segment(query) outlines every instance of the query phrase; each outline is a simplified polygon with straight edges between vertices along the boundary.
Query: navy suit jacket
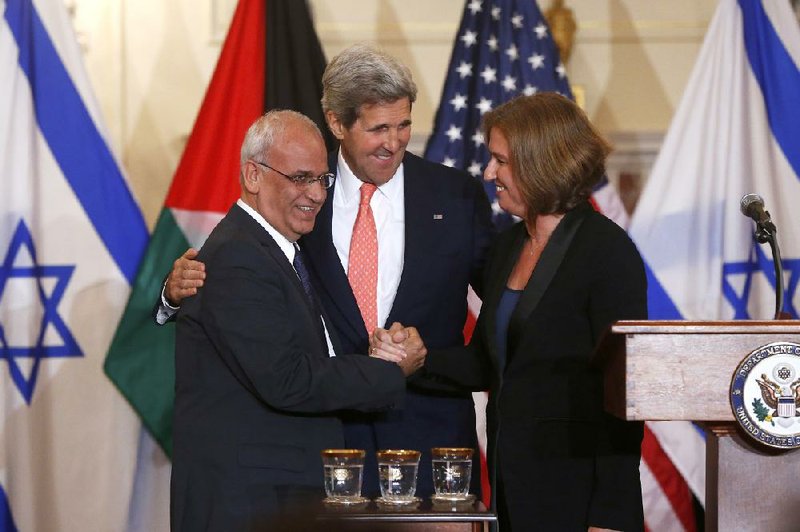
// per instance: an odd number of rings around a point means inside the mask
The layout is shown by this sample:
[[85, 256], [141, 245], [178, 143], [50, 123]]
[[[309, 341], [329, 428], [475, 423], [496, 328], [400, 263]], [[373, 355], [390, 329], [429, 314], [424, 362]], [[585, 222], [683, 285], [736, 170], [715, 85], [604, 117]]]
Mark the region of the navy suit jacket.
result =
[[208, 265], [206, 284], [193, 296], [185, 299], [178, 315], [176, 345], [176, 395], [173, 426], [174, 447], [171, 489], [172, 530], [247, 530], [311, 498], [319, 501], [324, 495], [320, 450], [344, 445], [343, 427], [335, 411], [345, 408], [366, 410], [401, 407], [406, 381], [398, 365], [365, 356], [328, 356], [319, 315], [315, 313], [291, 265], [269, 233], [236, 204], [210, 235], [197, 257]]
[[[432, 163], [407, 152], [404, 158], [405, 230], [404, 264], [396, 296], [385, 327], [396, 321], [417, 328], [428, 349], [460, 346], [464, 344], [463, 329], [467, 312], [467, 288], [470, 283], [480, 295], [480, 282], [487, 252], [493, 236], [491, 209], [481, 183], [464, 172]], [[423, 454], [419, 472], [417, 494], [427, 496], [433, 492], [429, 448], [439, 446], [477, 447], [474, 408], [470, 392], [415, 390], [412, 377], [404, 410], [372, 415], [353, 414], [345, 417], [345, 437], [348, 447], [367, 449], [368, 462], [365, 469], [364, 492], [367, 496], [379, 495], [374, 450], [388, 448], [419, 449]], [[328, 325], [335, 330], [345, 352], [366, 354], [368, 350], [368, 334], [346, 275], [333, 244], [331, 229], [333, 193], [331, 188], [325, 204], [317, 217], [314, 230], [300, 241], [317, 282], [320, 299], [329, 320]], [[472, 491], [479, 490], [479, 462], [474, 462]], [[332, 171], [336, 172], [338, 154], [332, 153], [329, 162]]]

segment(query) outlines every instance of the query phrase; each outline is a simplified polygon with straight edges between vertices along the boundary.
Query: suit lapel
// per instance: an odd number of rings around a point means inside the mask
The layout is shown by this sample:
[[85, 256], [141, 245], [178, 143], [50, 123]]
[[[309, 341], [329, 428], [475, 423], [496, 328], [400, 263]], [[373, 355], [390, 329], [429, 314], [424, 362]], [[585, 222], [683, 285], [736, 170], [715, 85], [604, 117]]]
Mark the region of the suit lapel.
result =
[[403, 162], [404, 168], [404, 208], [405, 214], [404, 231], [405, 237], [403, 258], [403, 269], [393, 305], [387, 317], [386, 326], [390, 326], [394, 321], [398, 321], [396, 316], [406, 314], [402, 310], [410, 305], [414, 287], [426, 286], [420, 277], [428, 274], [425, 267], [411, 267], [411, 265], [423, 265], [432, 259], [425, 254], [435, 243], [429, 242], [433, 235], [431, 224], [435, 223], [433, 218], [437, 205], [437, 197], [427, 185], [428, 177], [412, 155], [406, 154]]
[[[351, 288], [346, 273], [343, 269], [333, 242], [332, 233], [332, 225], [334, 185], [328, 192], [327, 198], [321, 210], [316, 219], [314, 230], [302, 238], [301, 243], [306, 256], [309, 260], [309, 265], [314, 271], [319, 282], [318, 288], [322, 291], [326, 292], [328, 304], [337, 309], [345, 319], [355, 344], [360, 343], [355, 341], [366, 336], [366, 329]], [[343, 333], [347, 332], [339, 327], [338, 332]], [[335, 309], [325, 309], [330, 313]], [[335, 171], [335, 158], [332, 166]]]
[[327, 354], [327, 343], [324, 336], [324, 332], [316, 310], [312, 305], [293, 267], [289, 262], [286, 256], [272, 237], [261, 225], [246, 212], [237, 205], [234, 205], [230, 212], [233, 221], [254, 237], [263, 246], [270, 257], [277, 265], [289, 282], [294, 288], [296, 297], [303, 301], [313, 321], [319, 324], [315, 329], [319, 340], [324, 348], [323, 352]]
[[513, 352], [512, 347], [517, 345], [517, 341], [521, 334], [525, 322], [538, 305], [543, 295], [552, 281], [588, 211], [591, 207], [586, 204], [577, 207], [564, 216], [552, 234], [524, 290], [519, 302], [512, 315], [509, 325], [509, 356]]

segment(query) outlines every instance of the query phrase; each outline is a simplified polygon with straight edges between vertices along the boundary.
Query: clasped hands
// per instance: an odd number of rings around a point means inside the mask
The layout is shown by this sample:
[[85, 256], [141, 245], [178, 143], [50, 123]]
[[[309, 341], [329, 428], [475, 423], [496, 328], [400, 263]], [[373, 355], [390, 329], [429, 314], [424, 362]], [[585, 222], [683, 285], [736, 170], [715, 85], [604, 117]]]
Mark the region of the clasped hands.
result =
[[420, 368], [424, 363], [427, 350], [421, 337], [415, 327], [406, 327], [395, 321], [388, 330], [381, 328], [376, 328], [370, 336], [370, 356], [398, 364], [407, 377]]

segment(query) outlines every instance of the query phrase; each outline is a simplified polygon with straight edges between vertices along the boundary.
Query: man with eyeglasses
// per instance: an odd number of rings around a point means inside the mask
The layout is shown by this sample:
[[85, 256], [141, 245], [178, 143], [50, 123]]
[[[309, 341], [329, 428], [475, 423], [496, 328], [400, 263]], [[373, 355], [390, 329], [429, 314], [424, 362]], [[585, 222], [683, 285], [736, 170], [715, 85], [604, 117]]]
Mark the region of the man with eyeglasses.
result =
[[421, 366], [425, 352], [419, 341], [416, 352], [399, 364], [359, 355], [335, 355], [337, 339], [327, 330], [329, 321], [319, 303], [296, 242], [311, 230], [335, 177], [328, 172], [323, 139], [314, 122], [294, 111], [272, 111], [257, 120], [248, 130], [241, 150], [241, 197], [211, 233], [198, 256], [209, 268], [203, 289], [184, 299], [177, 320], [176, 351], [176, 394], [173, 427], [174, 446], [171, 491], [171, 530], [240, 530], [263, 527], [282, 512], [292, 512], [324, 497], [320, 452], [325, 448], [344, 448], [343, 427], [337, 409], [378, 410], [402, 407], [407, 376]]
[[[329, 155], [329, 168], [337, 174], [332, 194], [322, 207], [315, 230], [302, 238], [301, 245], [320, 284], [320, 300], [346, 352], [368, 353], [370, 335], [376, 327], [388, 327], [394, 322], [415, 326], [430, 348], [438, 349], [463, 345], [463, 328], [467, 313], [467, 290], [470, 283], [480, 295], [482, 269], [493, 232], [490, 206], [480, 182], [463, 172], [427, 161], [405, 151], [411, 135], [411, 108], [418, 92], [408, 68], [396, 59], [368, 45], [354, 45], [331, 60], [323, 76], [323, 107], [329, 127], [340, 142], [340, 150]], [[443, 386], [440, 390], [411, 381], [404, 410], [370, 415], [344, 414], [347, 446], [367, 450], [363, 491], [365, 496], [379, 496], [375, 451], [382, 448], [407, 448], [423, 451], [416, 492], [423, 497], [433, 494], [430, 454], [431, 447], [471, 447], [477, 450], [474, 407], [470, 393], [455, 393]], [[176, 261], [166, 284], [166, 295], [175, 303], [202, 285], [207, 268], [193, 259], [193, 249]], [[371, 238], [378, 250], [364, 245], [359, 228], [362, 208], [373, 218]], [[480, 467], [473, 467], [472, 492], [480, 492]], [[360, 264], [367, 255], [373, 261], [364, 269], [377, 275], [362, 275]]]

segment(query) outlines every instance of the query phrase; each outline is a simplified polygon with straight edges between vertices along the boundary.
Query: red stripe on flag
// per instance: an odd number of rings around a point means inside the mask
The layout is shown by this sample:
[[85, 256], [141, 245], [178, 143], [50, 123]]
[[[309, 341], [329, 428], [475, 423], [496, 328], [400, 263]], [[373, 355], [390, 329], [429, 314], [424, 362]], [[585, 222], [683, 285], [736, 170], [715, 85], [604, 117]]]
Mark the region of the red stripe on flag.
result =
[[590, 196], [589, 199], [590, 204], [591, 204], [595, 211], [600, 212], [598, 213], [604, 214], [603, 211], [598, 204], [594, 196]]
[[263, 0], [241, 0], [238, 5], [216, 67], [165, 202], [166, 207], [193, 210], [225, 212], [240, 195], [239, 174], [239, 152], [246, 130], [263, 111], [265, 79], [265, 9]]
[[[486, 449], [481, 447], [479, 450], [481, 468], [480, 473], [482, 493], [482, 501], [486, 507], [490, 507], [491, 497], [491, 488], [486, 457]], [[465, 345], [469, 343], [475, 328], [476, 322], [476, 317], [480, 310], [479, 301], [474, 297], [476, 303], [475, 308], [470, 304], [463, 330], [465, 341]], [[479, 434], [479, 443], [481, 440], [480, 430], [485, 426], [485, 412], [476, 412], [476, 430]]]
[[476, 318], [473, 312], [469, 311], [464, 325], [463, 332], [464, 337], [465, 345], [469, 343], [471, 339], [476, 323]]
[[642, 457], [664, 493], [685, 530], [691, 532], [696, 531], [696, 525], [691, 492], [687, 484], [672, 462], [666, 454], [655, 436], [645, 424], [644, 436], [642, 447]]
[[481, 473], [482, 501], [487, 508], [490, 508], [491, 498], [491, 488], [489, 480], [488, 468], [484, 449], [480, 449]]

